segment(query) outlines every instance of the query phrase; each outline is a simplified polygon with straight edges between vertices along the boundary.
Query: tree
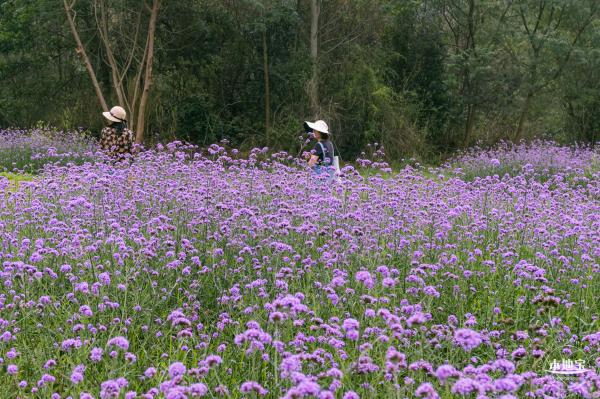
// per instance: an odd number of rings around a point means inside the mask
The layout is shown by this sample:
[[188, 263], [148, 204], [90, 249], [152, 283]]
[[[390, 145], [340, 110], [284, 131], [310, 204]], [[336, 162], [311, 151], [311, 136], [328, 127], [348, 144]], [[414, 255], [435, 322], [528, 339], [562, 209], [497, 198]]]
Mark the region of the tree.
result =
[[65, 10], [71, 31], [77, 45], [76, 52], [81, 56], [92, 81], [93, 86], [99, 101], [104, 111], [108, 111], [108, 108], [100, 86], [98, 82], [92, 65], [88, 57], [77, 30], [75, 23], [75, 17], [72, 13], [72, 9], [76, 0], [74, 0], [69, 4], [67, 0], [63, 0]]
[[595, 0], [582, 1], [566, 0], [529, 0], [520, 2], [515, 5], [522, 27], [521, 33], [526, 41], [528, 50], [523, 53], [523, 58], [521, 62], [526, 72], [523, 87], [523, 101], [514, 137], [514, 141], [520, 141], [523, 136], [524, 129], [534, 98], [545, 90], [561, 76], [582, 35], [590, 25], [599, 11], [599, 3]]
[[464, 124], [460, 141], [462, 147], [466, 147], [472, 143], [479, 114], [483, 112], [489, 112], [489, 108], [498, 102], [499, 88], [502, 84], [499, 78], [507, 75], [499, 73], [507, 65], [496, 61], [503, 58], [503, 47], [507, 34], [510, 30], [509, 17], [509, 11], [513, 0], [507, 0], [503, 2], [476, 0], [442, 0], [434, 3], [440, 10], [442, 18], [445, 23], [450, 41], [449, 47], [450, 51], [449, 64], [451, 85], [457, 86], [456, 101], [464, 107]]
[[[146, 109], [153, 78], [154, 49], [157, 17], [160, 6], [160, 0], [153, 0], [150, 5], [144, 0], [135, 16], [135, 21], [132, 31], [121, 26], [129, 22], [126, 11], [131, 10], [121, 10], [123, 14], [118, 14], [107, 4], [107, 0], [93, 0], [91, 5], [95, 19], [95, 23], [104, 49], [106, 62], [110, 69], [113, 89], [119, 103], [127, 109], [131, 127], [136, 133], [136, 143], [141, 144], [144, 138], [146, 115]], [[108, 109], [94, 70], [81, 39], [75, 19], [77, 15], [75, 9], [76, 0], [62, 0], [71, 31], [77, 45], [77, 53], [81, 55], [103, 109]], [[141, 16], [146, 12], [149, 13], [145, 44], [142, 46], [139, 40], [142, 20]], [[131, 66], [136, 63], [135, 72], [131, 74]], [[120, 44], [116, 54], [114, 42]]]
[[579, 48], [575, 49], [569, 61], [565, 66], [562, 76], [557, 84], [561, 93], [561, 103], [564, 113], [562, 128], [562, 139], [566, 141], [575, 140], [592, 143], [600, 142], [600, 101], [600, 51], [596, 50], [600, 47], [600, 21], [596, 20], [594, 24], [582, 35]]
[[311, 70], [311, 77], [307, 85], [307, 90], [312, 114], [314, 118], [318, 118], [320, 106], [319, 103], [318, 82], [319, 76], [318, 77], [319, 66], [318, 62], [319, 52], [319, 20], [321, 12], [321, 0], [310, 0], [310, 48]]
[[81, 87], [80, 70], [85, 73], [85, 69], [81, 63], [73, 64], [72, 59], [75, 54], [72, 50], [72, 42], [64, 17], [64, 10], [53, 0], [13, 0], [0, 3], [0, 126], [28, 126], [41, 120], [70, 128], [82, 126], [81, 121], [88, 117], [87, 106], [91, 99], [96, 110], [98, 109], [92, 85], [86, 75], [85, 85]]
[[430, 152], [444, 152], [453, 147], [452, 139], [446, 135], [448, 118], [451, 105], [447, 82], [448, 50], [444, 35], [444, 26], [434, 4], [421, 1], [391, 3], [389, 13], [392, 18], [385, 31], [383, 45], [388, 51], [386, 55], [387, 60], [384, 71], [386, 81], [394, 91], [402, 95], [405, 108], [416, 112], [416, 121], [426, 134], [431, 147]]

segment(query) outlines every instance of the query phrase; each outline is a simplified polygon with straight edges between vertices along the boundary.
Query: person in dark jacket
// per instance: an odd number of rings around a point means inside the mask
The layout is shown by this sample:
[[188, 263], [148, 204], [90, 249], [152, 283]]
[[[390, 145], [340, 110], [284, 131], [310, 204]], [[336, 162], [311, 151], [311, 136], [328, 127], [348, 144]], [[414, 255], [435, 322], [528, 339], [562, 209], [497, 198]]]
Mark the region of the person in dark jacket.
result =
[[315, 122], [306, 121], [304, 124], [305, 129], [310, 131], [311, 130], [317, 142], [308, 160], [308, 164], [313, 170], [316, 176], [324, 173], [328, 175], [327, 184], [333, 182], [335, 175], [335, 168], [333, 167], [334, 157], [334, 148], [332, 143], [330, 140], [331, 133], [329, 132], [328, 125], [322, 119]]
[[121, 106], [115, 106], [109, 111], [103, 112], [103, 116], [111, 123], [101, 131], [100, 148], [110, 156], [121, 159], [125, 158], [126, 154], [131, 154], [134, 142], [134, 133], [127, 127], [126, 112]]

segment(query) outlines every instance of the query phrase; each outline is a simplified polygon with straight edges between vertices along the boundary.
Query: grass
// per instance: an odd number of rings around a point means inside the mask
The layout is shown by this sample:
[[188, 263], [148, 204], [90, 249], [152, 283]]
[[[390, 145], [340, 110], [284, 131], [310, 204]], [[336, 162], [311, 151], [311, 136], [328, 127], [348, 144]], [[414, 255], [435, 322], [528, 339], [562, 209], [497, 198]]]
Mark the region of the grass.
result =
[[17, 190], [20, 184], [24, 182], [32, 181], [34, 177], [32, 174], [24, 173], [1, 172], [0, 171], [0, 176], [7, 178], [9, 181], [9, 189], [13, 191]]

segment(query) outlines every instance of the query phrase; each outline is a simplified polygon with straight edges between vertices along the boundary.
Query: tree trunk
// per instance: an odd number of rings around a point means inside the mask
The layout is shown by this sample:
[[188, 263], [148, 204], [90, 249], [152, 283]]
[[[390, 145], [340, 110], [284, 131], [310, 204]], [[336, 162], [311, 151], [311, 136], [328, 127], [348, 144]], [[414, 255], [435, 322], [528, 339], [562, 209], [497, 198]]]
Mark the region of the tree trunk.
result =
[[474, 104], [469, 104], [467, 112], [467, 119], [465, 129], [465, 133], [463, 141], [463, 147], [467, 147], [470, 143], [472, 136], [473, 138], [473, 133], [475, 125], [476, 108]]
[[526, 121], [530, 106], [532, 100], [534, 95], [533, 91], [529, 91], [526, 98], [521, 111], [517, 128], [515, 135], [514, 141], [518, 143], [522, 139], [524, 126]]
[[150, 89], [152, 82], [153, 53], [154, 51], [154, 40], [158, 10], [160, 6], [160, 0], [154, 0], [152, 5], [148, 31], [147, 50], [147, 55], [143, 89], [137, 114], [136, 135], [136, 144], [141, 144], [144, 138], [145, 120], [145, 111]]
[[130, 121], [134, 122], [137, 115], [135, 107], [138, 103], [139, 94], [142, 76], [143, 69], [145, 64], [148, 51], [148, 46], [149, 36], [146, 37], [146, 42], [144, 46], [144, 52], [141, 61], [139, 62], [139, 66], [136, 73], [133, 85], [134, 89], [133, 90], [133, 97], [131, 102], [132, 106], [132, 111], [130, 117]]
[[308, 83], [308, 93], [311, 111], [316, 119], [319, 115], [319, 109], [318, 84], [318, 39], [319, 27], [320, 5], [320, 0], [311, 0], [311, 25], [310, 48], [310, 54], [312, 66], [312, 75], [310, 80]]
[[264, 82], [265, 88], [264, 96], [265, 96], [264, 102], [265, 118], [265, 135], [268, 145], [271, 145], [270, 138], [270, 90], [269, 73], [268, 54], [266, 25], [265, 24], [262, 34], [263, 56]]
[[[111, 77], [119, 105], [126, 107], [125, 97], [122, 88], [118, 74], [118, 68], [116, 62], [110, 43], [104, 2], [99, 3], [95, 0], [93, 6], [100, 37], [105, 49], [111, 71]], [[100, 17], [98, 20], [98, 5], [100, 8]], [[129, 108], [127, 112], [130, 112]]]
[[77, 46], [77, 52], [82, 58], [86, 66], [88, 72], [92, 81], [95, 91], [103, 110], [108, 112], [108, 107], [105, 100], [91, 63], [88, 57], [84, 47], [82, 43], [76, 27], [73, 15], [71, 14], [72, 8], [75, 4], [75, 0], [69, 5], [67, 0], [63, 0], [65, 10], [72, 34], [76, 42]]

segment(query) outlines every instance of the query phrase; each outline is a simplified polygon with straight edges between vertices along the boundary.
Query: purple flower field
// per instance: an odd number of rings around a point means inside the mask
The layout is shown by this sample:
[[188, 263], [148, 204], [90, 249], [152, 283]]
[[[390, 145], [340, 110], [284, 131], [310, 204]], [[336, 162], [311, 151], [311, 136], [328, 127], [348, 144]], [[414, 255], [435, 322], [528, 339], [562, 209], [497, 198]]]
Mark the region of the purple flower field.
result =
[[571, 146], [561, 146], [551, 141], [537, 140], [531, 143], [514, 144], [507, 142], [502, 142], [490, 150], [474, 147], [458, 155], [452, 159], [447, 168], [457, 168], [453, 171], [470, 180], [476, 176], [484, 176], [497, 174], [501, 176], [507, 173], [514, 176], [522, 172], [523, 168], [529, 169], [544, 177], [560, 173], [581, 178], [590, 174], [600, 169], [600, 155], [599, 150], [588, 145]]
[[42, 129], [24, 130], [0, 129], [0, 172], [21, 172], [34, 173], [44, 168], [45, 165], [50, 163], [57, 164], [80, 163], [93, 159], [98, 148], [95, 141], [79, 132], [64, 132], [46, 128]]
[[[0, 262], [0, 398], [9, 398], [367, 398], [600, 398], [600, 171], [589, 169], [579, 174], [557, 169], [540, 181], [534, 168], [522, 168], [520, 173], [467, 180], [458, 175], [434, 175], [409, 167], [397, 172], [370, 176], [346, 165], [341, 183], [327, 189], [283, 152], [271, 155], [257, 148], [246, 158], [215, 144], [205, 152], [175, 143], [139, 154], [131, 166], [113, 165], [100, 159], [79, 165], [47, 165], [36, 178], [8, 191], [8, 180], [0, 176]], [[570, 375], [551, 374], [553, 361], [579, 363], [581, 373]], [[585, 155], [573, 150], [571, 163], [578, 164]]]

